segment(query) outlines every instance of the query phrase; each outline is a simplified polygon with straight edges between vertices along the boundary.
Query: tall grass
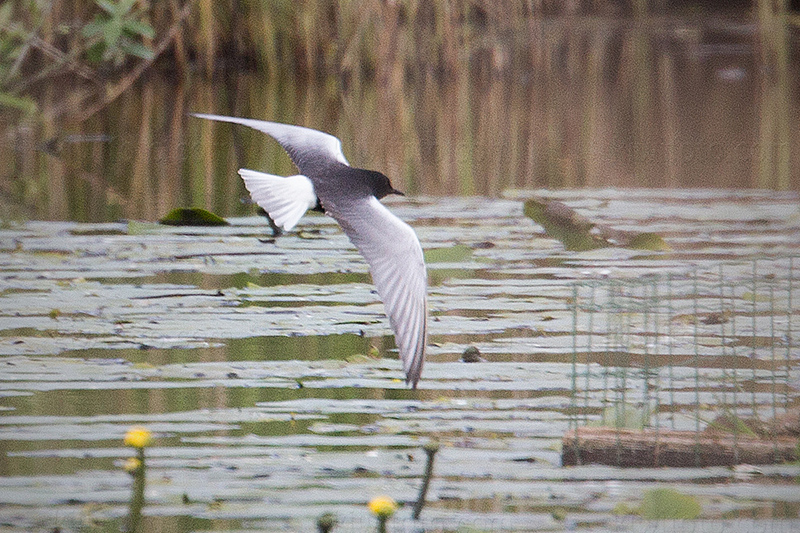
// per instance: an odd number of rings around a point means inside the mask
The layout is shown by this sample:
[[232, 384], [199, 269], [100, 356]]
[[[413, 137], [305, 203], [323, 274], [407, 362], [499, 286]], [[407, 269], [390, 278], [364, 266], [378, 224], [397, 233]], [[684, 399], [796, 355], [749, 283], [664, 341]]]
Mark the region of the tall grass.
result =
[[[438, 2], [422, 0], [167, 0], [163, 2], [140, 2], [147, 12], [144, 22], [153, 27], [157, 36], [163, 36], [179, 22], [183, 30], [171, 52], [178, 66], [190, 59], [197, 68], [210, 75], [220, 65], [232, 62], [275, 75], [288, 72], [304, 79], [316, 79], [328, 75], [365, 77], [373, 74], [384, 83], [398, 76], [434, 72], [440, 75], [453, 75], [461, 66], [464, 55], [481, 46], [487, 33], [530, 31], [532, 22], [559, 15], [586, 15], [639, 13], [645, 11], [646, 1], [603, 0], [581, 4], [551, 0], [446, 0]], [[79, 49], [80, 29], [102, 10], [88, 0], [54, 0], [48, 3], [29, 0], [11, 0], [14, 6], [13, 19], [48, 45], [66, 54]], [[186, 6], [192, 11], [187, 21], [181, 21], [181, 11]], [[504, 62], [504, 54], [498, 50], [494, 58], [499, 65]], [[28, 58], [33, 63], [45, 57], [35, 54]]]

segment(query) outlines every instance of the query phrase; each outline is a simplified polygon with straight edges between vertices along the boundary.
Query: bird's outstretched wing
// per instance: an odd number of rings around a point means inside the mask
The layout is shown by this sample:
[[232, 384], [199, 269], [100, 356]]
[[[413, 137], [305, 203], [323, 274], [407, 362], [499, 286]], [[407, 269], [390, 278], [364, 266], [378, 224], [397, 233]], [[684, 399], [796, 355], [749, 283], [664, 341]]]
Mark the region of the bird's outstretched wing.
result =
[[301, 172], [305, 173], [304, 167], [308, 166], [310, 162], [319, 162], [321, 158], [329, 158], [331, 162], [335, 161], [342, 164], [349, 165], [343, 153], [340, 140], [332, 135], [313, 129], [299, 126], [252, 119], [210, 114], [202, 114], [198, 113], [191, 115], [200, 118], [243, 125], [270, 135], [281, 145]]
[[422, 372], [427, 336], [427, 275], [421, 246], [414, 230], [394, 215], [375, 197], [370, 197], [368, 201], [353, 203], [343, 212], [333, 214], [353, 243], [368, 262], [373, 281], [382, 300], [393, 331], [406, 375], [406, 380], [415, 388]]

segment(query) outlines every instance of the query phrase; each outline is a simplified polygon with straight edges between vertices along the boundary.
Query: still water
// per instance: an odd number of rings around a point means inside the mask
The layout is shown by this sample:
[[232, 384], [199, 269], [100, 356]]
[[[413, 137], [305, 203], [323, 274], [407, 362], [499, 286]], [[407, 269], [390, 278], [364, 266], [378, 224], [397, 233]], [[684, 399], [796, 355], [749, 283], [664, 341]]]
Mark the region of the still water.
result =
[[[392, 521], [393, 531], [541, 531], [583, 528], [634, 532], [655, 527], [634, 513], [646, 492], [665, 486], [695, 498], [702, 508], [693, 530], [792, 531], [798, 528], [797, 463], [762, 465], [754, 468], [618, 468], [596, 465], [561, 467], [560, 439], [573, 423], [597, 422], [605, 407], [622, 395], [637, 407], [648, 386], [660, 396], [648, 420], [662, 429], [702, 429], [722, 410], [769, 418], [800, 406], [798, 353], [800, 274], [798, 193], [766, 191], [558, 191], [548, 196], [578, 206], [588, 218], [616, 227], [658, 232], [671, 245], [671, 252], [610, 249], [568, 252], [522, 213], [523, 191], [504, 199], [468, 198], [392, 199], [390, 208], [415, 228], [428, 255], [431, 315], [428, 359], [418, 391], [405, 386], [393, 339], [363, 262], [330, 217], [306, 216], [296, 231], [271, 240], [263, 217], [236, 217], [223, 228], [174, 228], [147, 223], [12, 222], [0, 230], [0, 520], [9, 531], [53, 530], [118, 531], [126, 510], [132, 482], [121, 466], [132, 451], [121, 444], [127, 427], [144, 423], [156, 436], [148, 451], [146, 531], [313, 531], [316, 518], [326, 511], [337, 514], [340, 532], [369, 532], [375, 524], [364, 503], [384, 493], [406, 504]], [[432, 438], [442, 443], [422, 523], [410, 519], [426, 457], [420, 446]], [[602, 298], [604, 287], [631, 292], [635, 300], [656, 290], [663, 296], [642, 310]], [[459, 361], [468, 346], [478, 347], [483, 360], [469, 364]], [[706, 320], [723, 310], [727, 320]]]
[[189, 118], [189, 112], [210, 112], [296, 123], [324, 130], [341, 137], [345, 154], [354, 165], [384, 171], [398, 188], [412, 195], [498, 195], [508, 188], [602, 188], [607, 187], [800, 189], [797, 125], [800, 121], [797, 31], [790, 26], [739, 15], [726, 18], [654, 17], [639, 19], [547, 18], [505, 33], [493, 33], [455, 60], [458, 68], [446, 75], [418, 64], [365, 79], [345, 77], [307, 83], [246, 71], [218, 70], [210, 80], [196, 73], [180, 80], [163, 69], [144, 78], [105, 107], [93, 109], [69, 80], [61, 80], [39, 94], [42, 121], [8, 121], [2, 126], [5, 142], [0, 143], [4, 217], [93, 221], [128, 219], [157, 220], [174, 206], [203, 206], [225, 216], [253, 212], [239, 200], [247, 195], [235, 171], [241, 166], [289, 175], [294, 169], [279, 147], [259, 133]]
[[[420, 445], [433, 437], [443, 443], [422, 524], [427, 531], [644, 530], [673, 529], [674, 523], [646, 523], [634, 512], [646, 491], [667, 486], [697, 499], [702, 508], [696, 531], [795, 531], [799, 526], [798, 465], [765, 465], [757, 469], [560, 467], [560, 438], [575, 420], [576, 376], [587, 385], [583, 418], [597, 420], [604, 409], [600, 393], [641, 393], [635, 382], [613, 381], [636, 370], [650, 346], [638, 327], [654, 327], [664, 343], [679, 329], [685, 342], [651, 367], [666, 403], [652, 415], [666, 427], [697, 427], [725, 408], [762, 416], [798, 408], [798, 275], [800, 241], [796, 32], [780, 24], [767, 32], [748, 16], [698, 21], [668, 17], [637, 20], [553, 19], [491, 36], [455, 60], [462, 67], [447, 77], [423, 67], [377, 75], [372, 82], [350, 78], [303, 84], [247, 72], [218, 71], [212, 79], [155, 72], [100, 110], [73, 106], [81, 98], [66, 82], [42, 91], [43, 121], [3, 123], [0, 249], [0, 521], [8, 530], [119, 531], [131, 490], [121, 438], [131, 424], [146, 424], [157, 436], [148, 458], [147, 531], [314, 531], [316, 517], [331, 510], [341, 519], [338, 531], [369, 531], [375, 524], [364, 503], [383, 493], [407, 504], [391, 524], [401, 531], [416, 530], [409, 516], [425, 461]], [[306, 216], [296, 231], [273, 240], [263, 218], [255, 216], [235, 170], [241, 166], [287, 175], [295, 171], [279, 146], [253, 131], [191, 119], [189, 112], [213, 112], [303, 124], [335, 133], [352, 164], [383, 171], [410, 196], [388, 200], [390, 209], [413, 226], [429, 256], [431, 317], [429, 361], [417, 392], [405, 387], [388, 325], [364, 264], [331, 218]], [[591, 220], [619, 229], [658, 232], [671, 247], [666, 253], [618, 248], [569, 253], [522, 213], [532, 189], [576, 208]], [[621, 288], [666, 274], [677, 275], [675, 301], [640, 314], [597, 306], [577, 318], [575, 290], [605, 280]], [[176, 206], [203, 206], [232, 219], [225, 228], [170, 228], [149, 224]], [[718, 292], [700, 299], [690, 282], [719, 275]], [[459, 361], [466, 347], [478, 346], [485, 360], [470, 365]], [[607, 347], [624, 337], [630, 345], [609, 364]], [[602, 331], [607, 316], [618, 316], [625, 329]], [[712, 311], [730, 321], [702, 324]]]

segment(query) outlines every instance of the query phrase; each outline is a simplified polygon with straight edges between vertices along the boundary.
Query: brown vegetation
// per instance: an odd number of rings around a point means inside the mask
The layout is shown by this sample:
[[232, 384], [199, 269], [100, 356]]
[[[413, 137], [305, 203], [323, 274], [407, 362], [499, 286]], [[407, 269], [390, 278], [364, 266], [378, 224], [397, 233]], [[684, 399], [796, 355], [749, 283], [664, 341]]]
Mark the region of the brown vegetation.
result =
[[[733, 18], [716, 17], [707, 25], [688, 25], [684, 14], [653, 11], [637, 17], [634, 3], [607, 1], [577, 3], [533, 0], [423, 2], [413, 1], [174, 0], [138, 3], [130, 19], [153, 27], [153, 38], [141, 37], [153, 57], [128, 56], [119, 64], [90, 61], [81, 28], [102, 11], [93, 2], [57, 0], [35, 10], [20, 0], [13, 4], [12, 24], [20, 33], [9, 42], [20, 52], [0, 82], [0, 91], [19, 99], [23, 110], [0, 108], [7, 143], [0, 144], [0, 193], [17, 204], [3, 210], [7, 216], [108, 220], [123, 216], [156, 220], [177, 205], [199, 205], [224, 215], [244, 212], [238, 200], [244, 193], [234, 173], [236, 167], [270, 158], [271, 171], [293, 171], [278, 149], [230, 128], [197, 125], [185, 118], [189, 111], [208, 111], [300, 123], [334, 133], [346, 140], [345, 150], [353, 163], [382, 170], [409, 194], [498, 194], [507, 188], [681, 186], [795, 188], [790, 172], [797, 154], [790, 133], [787, 30], [772, 13], [753, 12], [771, 33], [759, 32]], [[763, 87], [747, 94], [758, 94], [755, 128], [741, 121], [741, 94], [713, 88], [706, 98], [716, 106], [702, 125], [686, 127], [706, 75], [697, 66], [705, 45], [722, 35], [736, 45], [761, 48], [764, 64], [753, 71]], [[111, 141], [96, 142], [98, 133]]]

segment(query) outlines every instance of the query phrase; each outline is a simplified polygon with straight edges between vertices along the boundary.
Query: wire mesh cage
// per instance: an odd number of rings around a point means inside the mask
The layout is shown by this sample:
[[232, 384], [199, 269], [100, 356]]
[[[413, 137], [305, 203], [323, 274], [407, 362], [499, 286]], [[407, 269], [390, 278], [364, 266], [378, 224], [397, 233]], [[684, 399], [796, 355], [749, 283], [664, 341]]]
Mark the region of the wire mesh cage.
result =
[[796, 313], [800, 273], [800, 257], [785, 257], [720, 263], [634, 279], [611, 279], [583, 282], [573, 288], [572, 311], [574, 328], [569, 432], [563, 438], [562, 460], [565, 465], [593, 462], [623, 466], [705, 466], [719, 464], [764, 463], [797, 459], [800, 430], [800, 340], [800, 317]]

